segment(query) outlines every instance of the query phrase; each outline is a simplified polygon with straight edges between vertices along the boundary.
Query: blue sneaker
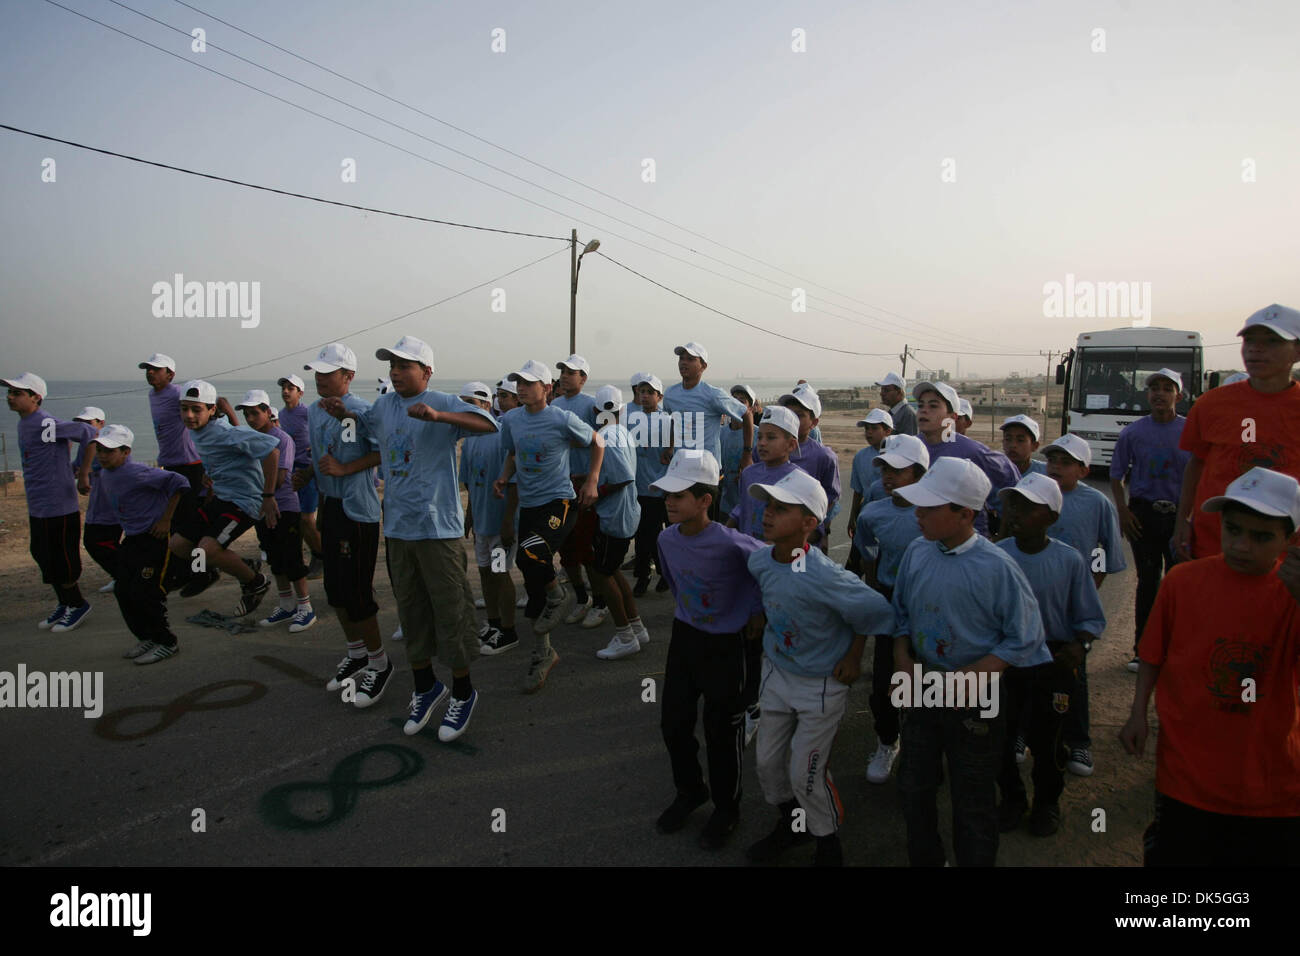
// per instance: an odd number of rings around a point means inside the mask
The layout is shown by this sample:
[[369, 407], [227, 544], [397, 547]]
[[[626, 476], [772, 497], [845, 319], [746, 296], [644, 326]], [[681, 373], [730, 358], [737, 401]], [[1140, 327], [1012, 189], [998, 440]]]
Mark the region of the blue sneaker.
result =
[[450, 742], [456, 739], [466, 731], [479, 696], [475, 689], [467, 700], [462, 700], [452, 697], [445, 715], [440, 725], [438, 735], [441, 742]]
[[77, 608], [67, 608], [62, 618], [50, 628], [52, 633], [62, 633], [75, 629], [91, 611], [91, 606], [88, 602]]
[[45, 630], [51, 629], [56, 624], [63, 618], [67, 611], [67, 607], [60, 603], [47, 618], [38, 623], [38, 628]]
[[426, 726], [430, 719], [433, 711], [449, 693], [449, 689], [440, 681], [435, 681], [434, 687], [429, 691], [422, 694], [413, 692], [408, 719], [403, 728], [405, 734], [414, 735], [418, 733]]
[[277, 606], [273, 612], [267, 617], [257, 622], [259, 627], [270, 627], [294, 620], [295, 614], [294, 610]]
[[289, 627], [289, 633], [299, 633], [308, 629], [315, 625], [317, 620], [314, 610], [299, 610], [294, 612], [292, 622]]

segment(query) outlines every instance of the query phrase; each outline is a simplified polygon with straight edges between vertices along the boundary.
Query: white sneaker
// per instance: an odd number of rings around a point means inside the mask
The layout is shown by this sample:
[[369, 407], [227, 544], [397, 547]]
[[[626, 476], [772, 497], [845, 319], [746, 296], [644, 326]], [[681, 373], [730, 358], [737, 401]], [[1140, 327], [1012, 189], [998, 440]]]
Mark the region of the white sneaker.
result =
[[899, 746], [896, 741], [892, 746], [879, 742], [875, 752], [869, 762], [866, 775], [869, 783], [876, 784], [882, 784], [888, 781], [896, 758], [899, 752]]
[[639, 620], [631, 626], [639, 643], [643, 647], [650, 643], [650, 635], [643, 622]]
[[474, 600], [474, 607], [481, 610], [486, 608], [486, 603], [484, 598], [479, 597]]
[[561, 596], [560, 601], [552, 603], [549, 598], [542, 612], [533, 623], [534, 632], [538, 634], [549, 632], [563, 620], [567, 620], [566, 614], [573, 608], [575, 598], [571, 589], [566, 586], [560, 586]]
[[607, 647], [596, 652], [596, 656], [602, 660], [616, 660], [631, 656], [639, 652], [641, 648], [634, 633], [629, 629], [617, 631]]
[[115, 580], [110, 580], [109, 582], [98, 589], [98, 593], [113, 593], [115, 590]]
[[402, 641], [404, 638], [403, 630], [400, 623], [398, 627], [391, 636], [391, 640], [396, 641]]
[[585, 615], [580, 624], [581, 628], [594, 629], [604, 623], [608, 615], [608, 609], [604, 607], [592, 607]]
[[[589, 612], [592, 608], [592, 600], [590, 598], [583, 604], [577, 604], [575, 599], [575, 605], [572, 611], [563, 619], [563, 623], [570, 625], [583, 622]], [[566, 587], [566, 591], [572, 592]]]
[[747, 747], [754, 739], [758, 731], [761, 718], [761, 710], [756, 704], [746, 710], [744, 720], [744, 746]]

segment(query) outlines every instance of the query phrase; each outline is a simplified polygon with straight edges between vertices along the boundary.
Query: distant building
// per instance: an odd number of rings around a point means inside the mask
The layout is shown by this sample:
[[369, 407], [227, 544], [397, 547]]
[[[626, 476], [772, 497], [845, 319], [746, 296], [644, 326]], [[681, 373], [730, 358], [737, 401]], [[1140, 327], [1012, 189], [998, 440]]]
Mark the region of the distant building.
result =
[[945, 382], [950, 381], [950, 375], [948, 371], [943, 369], [931, 370], [922, 369], [916, 372], [916, 381]]

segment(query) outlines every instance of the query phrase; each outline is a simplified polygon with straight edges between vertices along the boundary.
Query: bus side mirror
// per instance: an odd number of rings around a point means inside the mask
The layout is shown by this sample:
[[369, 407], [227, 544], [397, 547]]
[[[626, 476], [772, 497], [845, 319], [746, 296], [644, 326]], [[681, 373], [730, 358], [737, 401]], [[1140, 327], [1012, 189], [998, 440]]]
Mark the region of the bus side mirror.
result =
[[1218, 370], [1210, 373], [1209, 378], [1209, 383], [1208, 387], [1211, 389], [1218, 387], [1220, 383], [1221, 374]]
[[1055, 382], [1058, 385], [1064, 385], [1066, 380], [1066, 371], [1064, 363], [1057, 365], [1056, 369]]

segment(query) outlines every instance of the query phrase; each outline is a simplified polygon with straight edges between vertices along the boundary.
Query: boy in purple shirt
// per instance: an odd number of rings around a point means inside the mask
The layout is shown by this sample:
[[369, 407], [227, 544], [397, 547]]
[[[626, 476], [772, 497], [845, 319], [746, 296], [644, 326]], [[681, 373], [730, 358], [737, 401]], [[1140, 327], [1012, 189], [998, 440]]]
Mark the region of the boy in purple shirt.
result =
[[[77, 492], [90, 493], [89, 474], [92, 456], [87, 454], [95, 431], [86, 423], [62, 421], [41, 413], [41, 405], [48, 392], [45, 381], [29, 371], [13, 379], [1, 379], [8, 387], [8, 407], [19, 415], [18, 436], [29, 515], [30, 551], [42, 573], [42, 580], [55, 590], [58, 605], [38, 626], [60, 634], [78, 626], [91, 609], [77, 585], [81, 571], [80, 547], [81, 527]], [[79, 444], [75, 478], [68, 466], [70, 441]]]
[[[680, 831], [692, 811], [712, 797], [715, 809], [699, 838], [702, 849], [722, 849], [737, 824], [741, 794], [742, 721], [747, 663], [746, 644], [758, 644], [762, 606], [757, 586], [747, 569], [748, 556], [763, 547], [759, 540], [709, 520], [708, 513], [720, 479], [719, 463], [709, 451], [683, 448], [675, 453], [668, 470], [652, 487], [664, 491], [670, 525], [658, 538], [659, 566], [677, 602], [665, 669], [661, 727], [672, 765], [677, 797], [658, 819], [657, 827], [662, 834]], [[696, 718], [699, 696], [704, 695], [704, 725], [709, 773], [707, 788], [697, 759]]]
[[95, 439], [98, 460], [102, 467], [98, 487], [110, 516], [122, 526], [125, 535], [118, 553], [115, 594], [123, 619], [138, 642], [122, 655], [142, 666], [164, 660], [178, 652], [178, 642], [167, 621], [164, 575], [170, 559], [167, 542], [173, 515], [189, 485], [182, 475], [129, 460], [134, 434], [123, 425], [108, 425]]
[[819, 396], [813, 388], [805, 383], [797, 386], [793, 392], [781, 397], [780, 404], [794, 412], [799, 419], [798, 447], [790, 455], [790, 461], [819, 481], [827, 495], [828, 507], [825, 520], [809, 539], [809, 543], [815, 544], [824, 552], [828, 551], [830, 520], [837, 512], [841, 490], [837, 457], [832, 448], [810, 438], [812, 430], [819, 421], [822, 408]]
[[323, 574], [322, 543], [315, 516], [319, 503], [319, 493], [312, 465], [308, 418], [308, 406], [301, 401], [306, 387], [303, 380], [294, 373], [278, 379], [284, 406], [278, 415], [279, 425], [294, 441], [294, 458], [291, 467], [294, 479], [291, 483], [297, 493], [301, 537], [311, 551], [311, 561], [307, 568], [307, 580], [319, 579]]
[[[98, 480], [101, 469], [98, 459], [92, 454], [93, 460], [90, 475], [91, 486], [84, 521], [85, 526], [83, 541], [87, 554], [109, 574], [110, 582], [99, 589], [101, 593], [112, 592], [116, 575], [116, 559], [122, 535], [122, 531], [105, 504]], [[97, 407], [87, 406], [73, 419], [90, 425], [96, 436], [105, 425], [105, 412]]]
[[180, 406], [180, 388], [174, 383], [176, 364], [172, 358], [161, 353], [155, 353], [137, 367], [145, 371], [145, 378], [151, 389], [149, 396], [150, 411], [158, 447], [158, 466], [187, 478], [191, 491], [183, 499], [176, 516], [180, 519], [186, 519], [191, 515], [204, 491], [203, 483], [204, 471], [192, 439], [181, 417]]

